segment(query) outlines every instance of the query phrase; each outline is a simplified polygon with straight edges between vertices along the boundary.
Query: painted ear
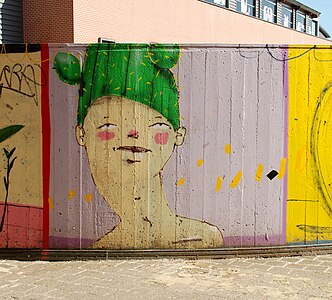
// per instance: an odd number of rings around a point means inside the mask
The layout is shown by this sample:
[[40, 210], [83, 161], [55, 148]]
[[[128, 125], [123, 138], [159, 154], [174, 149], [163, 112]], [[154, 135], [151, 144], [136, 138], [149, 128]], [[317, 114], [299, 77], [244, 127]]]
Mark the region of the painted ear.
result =
[[185, 127], [180, 127], [176, 132], [176, 138], [175, 145], [177, 146], [181, 146], [184, 142], [185, 137], [186, 133], [186, 131]]
[[54, 61], [54, 67], [57, 74], [60, 80], [71, 85], [75, 85], [80, 84], [81, 78], [81, 66], [79, 60], [73, 55], [69, 53], [60, 52], [55, 56]]
[[79, 145], [81, 146], [85, 146], [86, 142], [85, 141], [85, 132], [83, 126], [79, 125], [77, 125], [76, 128], [76, 139]]

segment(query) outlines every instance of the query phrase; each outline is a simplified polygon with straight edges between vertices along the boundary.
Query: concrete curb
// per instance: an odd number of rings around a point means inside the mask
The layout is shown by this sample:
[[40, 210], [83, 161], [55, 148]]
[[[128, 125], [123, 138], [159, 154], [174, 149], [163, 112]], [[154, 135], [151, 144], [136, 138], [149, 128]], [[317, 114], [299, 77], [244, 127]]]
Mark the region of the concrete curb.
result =
[[50, 249], [46, 250], [34, 249], [0, 249], [0, 259], [10, 259], [26, 261], [42, 260], [51, 261], [89, 260], [124, 259], [129, 259], [172, 258], [201, 259], [205, 258], [210, 259], [215, 259], [257, 257], [267, 258], [269, 257], [296, 256], [326, 254], [332, 254], [332, 244], [326, 244], [322, 245], [317, 245], [299, 246], [295, 245], [287, 246], [263, 247], [224, 248], [216, 249], [204, 249], [194, 250], [172, 249], [130, 250], [89, 250], [60, 250]]

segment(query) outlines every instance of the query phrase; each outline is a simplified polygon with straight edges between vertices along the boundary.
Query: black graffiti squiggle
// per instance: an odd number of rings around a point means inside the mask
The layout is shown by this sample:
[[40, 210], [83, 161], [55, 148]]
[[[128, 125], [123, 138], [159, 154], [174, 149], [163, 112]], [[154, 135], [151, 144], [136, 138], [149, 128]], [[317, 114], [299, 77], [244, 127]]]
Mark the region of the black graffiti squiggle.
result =
[[15, 161], [17, 157], [14, 157], [12, 160], [11, 158], [16, 148], [14, 148], [10, 151], [9, 151], [4, 148], [3, 150], [4, 150], [7, 160], [7, 170], [6, 175], [4, 178], [4, 183], [6, 191], [5, 201], [4, 204], [4, 208], [0, 224], [0, 232], [4, 231], [3, 230], [4, 223], [8, 205], [9, 185], [10, 182], [9, 181], [10, 173], [13, 167]]
[[[9, 65], [4, 65], [0, 73], [0, 83], [2, 86], [2, 88], [8, 89], [28, 97], [33, 98], [34, 102], [38, 107], [38, 86], [45, 86], [47, 82], [46, 76], [39, 64], [28, 64], [24, 65], [17, 63], [11, 66]], [[40, 80], [37, 79], [35, 70], [37, 67], [41, 72], [41, 76]]]

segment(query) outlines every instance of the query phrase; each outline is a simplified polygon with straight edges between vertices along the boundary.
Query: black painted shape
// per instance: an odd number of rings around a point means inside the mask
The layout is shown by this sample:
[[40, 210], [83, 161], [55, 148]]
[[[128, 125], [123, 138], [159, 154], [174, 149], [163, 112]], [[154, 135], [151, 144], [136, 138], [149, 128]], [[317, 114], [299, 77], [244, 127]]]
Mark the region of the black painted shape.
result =
[[278, 171], [274, 170], [273, 170], [269, 172], [266, 176], [271, 180], [272, 180], [279, 174]]

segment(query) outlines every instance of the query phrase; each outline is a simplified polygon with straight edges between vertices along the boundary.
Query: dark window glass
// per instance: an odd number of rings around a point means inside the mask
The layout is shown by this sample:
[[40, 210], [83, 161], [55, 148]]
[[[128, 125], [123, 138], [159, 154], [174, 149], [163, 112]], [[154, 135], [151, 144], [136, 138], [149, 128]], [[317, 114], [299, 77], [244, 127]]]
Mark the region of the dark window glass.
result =
[[312, 33], [310, 34], [317, 36], [318, 36], [318, 22], [314, 20], [312, 22]]
[[228, 0], [207, 0], [207, 2], [208, 2], [219, 5], [219, 6], [228, 7]]
[[276, 23], [277, 19], [277, 4], [276, 0], [262, 0], [262, 18], [266, 21], [272, 22]]
[[256, 1], [254, 0], [237, 0], [237, 11], [238, 11], [247, 15], [254, 16], [256, 16]]
[[284, 5], [282, 5], [282, 24], [284, 27], [293, 28], [293, 11], [291, 7]]
[[306, 32], [305, 25], [305, 14], [301, 12], [297, 11], [296, 14], [296, 30], [302, 32]]

